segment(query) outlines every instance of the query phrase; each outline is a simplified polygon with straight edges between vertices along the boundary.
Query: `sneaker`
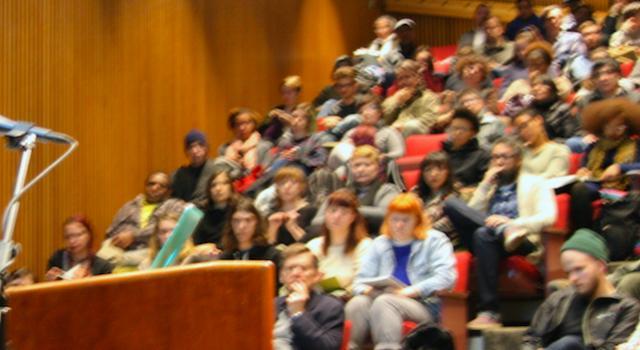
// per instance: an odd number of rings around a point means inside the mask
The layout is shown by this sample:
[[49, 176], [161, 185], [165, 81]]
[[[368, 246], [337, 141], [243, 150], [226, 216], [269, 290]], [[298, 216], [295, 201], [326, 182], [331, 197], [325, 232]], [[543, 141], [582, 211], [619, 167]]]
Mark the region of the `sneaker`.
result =
[[514, 226], [510, 226], [512, 227], [507, 227], [504, 231], [504, 247], [507, 252], [512, 252], [516, 250], [523, 242], [527, 235], [527, 231], [525, 228]]
[[502, 324], [500, 323], [499, 318], [496, 314], [489, 312], [480, 312], [476, 318], [471, 321], [467, 324], [467, 328], [471, 330], [483, 330], [493, 328], [497, 328], [502, 327]]

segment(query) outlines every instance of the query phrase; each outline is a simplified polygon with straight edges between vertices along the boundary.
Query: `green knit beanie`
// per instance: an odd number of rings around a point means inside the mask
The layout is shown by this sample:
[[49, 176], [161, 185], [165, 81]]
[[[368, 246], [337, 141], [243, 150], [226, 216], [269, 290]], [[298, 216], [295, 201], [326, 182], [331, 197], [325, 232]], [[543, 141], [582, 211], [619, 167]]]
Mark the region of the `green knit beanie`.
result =
[[599, 234], [589, 229], [583, 228], [578, 230], [572, 235], [570, 239], [565, 242], [561, 248], [561, 252], [568, 250], [576, 250], [584, 253], [604, 262], [608, 262], [609, 258], [609, 253], [604, 239]]

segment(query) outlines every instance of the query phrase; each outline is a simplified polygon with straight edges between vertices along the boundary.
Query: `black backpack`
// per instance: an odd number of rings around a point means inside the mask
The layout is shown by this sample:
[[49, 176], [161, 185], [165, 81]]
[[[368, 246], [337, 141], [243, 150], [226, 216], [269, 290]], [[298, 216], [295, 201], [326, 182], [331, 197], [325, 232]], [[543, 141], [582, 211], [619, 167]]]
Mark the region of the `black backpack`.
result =
[[633, 256], [633, 251], [636, 243], [640, 238], [640, 193], [636, 191], [632, 191], [626, 196], [618, 200], [606, 203], [602, 206], [602, 210], [599, 227], [602, 235], [606, 240], [611, 261], [618, 261], [625, 260]]
[[454, 350], [455, 348], [452, 336], [448, 331], [442, 328], [435, 323], [431, 322], [425, 322], [417, 325], [405, 338], [403, 342], [403, 350]]

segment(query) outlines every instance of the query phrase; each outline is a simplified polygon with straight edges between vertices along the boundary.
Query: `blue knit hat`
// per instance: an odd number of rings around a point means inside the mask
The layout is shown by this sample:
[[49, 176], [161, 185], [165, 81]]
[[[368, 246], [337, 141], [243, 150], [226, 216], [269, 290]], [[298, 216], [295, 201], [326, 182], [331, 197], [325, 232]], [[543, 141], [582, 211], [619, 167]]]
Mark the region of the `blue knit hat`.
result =
[[189, 148], [189, 147], [192, 143], [197, 142], [205, 146], [209, 145], [208, 144], [206, 135], [201, 131], [196, 129], [193, 129], [187, 133], [184, 139], [184, 143], [185, 149]]

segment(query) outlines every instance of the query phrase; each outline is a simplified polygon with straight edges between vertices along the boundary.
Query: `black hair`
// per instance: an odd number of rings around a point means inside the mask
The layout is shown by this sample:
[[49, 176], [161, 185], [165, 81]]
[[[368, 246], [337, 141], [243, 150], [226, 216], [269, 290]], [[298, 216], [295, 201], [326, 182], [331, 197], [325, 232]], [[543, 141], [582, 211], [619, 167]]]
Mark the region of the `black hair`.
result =
[[[451, 118], [451, 120], [456, 119], [463, 119], [471, 123], [473, 129], [476, 134], [478, 132], [480, 128], [480, 124], [478, 116], [469, 110], [465, 108], [460, 108], [455, 110]], [[477, 97], [482, 98], [482, 95]]]
[[417, 186], [413, 191], [424, 201], [433, 195], [430, 188], [426, 183], [424, 179], [424, 171], [429, 167], [433, 167], [433, 166], [445, 168], [448, 172], [446, 180], [442, 190], [447, 194], [453, 193], [455, 192], [454, 183], [454, 175], [449, 156], [445, 152], [439, 151], [428, 154], [422, 161], [420, 165], [420, 174]]

